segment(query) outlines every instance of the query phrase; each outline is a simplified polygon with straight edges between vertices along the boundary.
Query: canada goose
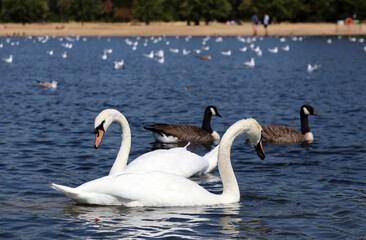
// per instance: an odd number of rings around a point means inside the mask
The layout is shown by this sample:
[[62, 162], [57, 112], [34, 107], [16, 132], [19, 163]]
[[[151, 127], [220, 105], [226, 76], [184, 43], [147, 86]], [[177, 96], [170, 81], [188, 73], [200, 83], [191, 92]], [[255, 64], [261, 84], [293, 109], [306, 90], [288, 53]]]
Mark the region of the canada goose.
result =
[[199, 59], [204, 60], [211, 60], [211, 56], [209, 55], [205, 56], [198, 56]]
[[308, 105], [303, 105], [300, 110], [301, 126], [301, 132], [289, 127], [278, 125], [272, 125], [262, 126], [263, 130], [263, 137], [266, 142], [273, 143], [282, 143], [287, 144], [303, 142], [311, 143], [314, 140], [313, 135], [310, 129], [308, 121], [308, 115], [318, 115], [314, 110], [312, 106]]
[[202, 125], [201, 129], [200, 127], [178, 124], [155, 124], [144, 128], [153, 132], [154, 137], [157, 142], [170, 143], [184, 142], [201, 143], [206, 143], [219, 141], [220, 137], [218, 133], [211, 128], [211, 117], [216, 116], [221, 117], [217, 110], [215, 106], [208, 106], [205, 111]]

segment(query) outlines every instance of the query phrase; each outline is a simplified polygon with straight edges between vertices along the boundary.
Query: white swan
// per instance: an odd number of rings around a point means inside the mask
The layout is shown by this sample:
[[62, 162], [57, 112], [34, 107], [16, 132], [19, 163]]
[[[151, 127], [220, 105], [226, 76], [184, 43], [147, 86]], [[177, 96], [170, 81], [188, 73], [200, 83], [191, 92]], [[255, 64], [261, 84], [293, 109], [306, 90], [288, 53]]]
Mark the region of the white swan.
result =
[[255, 146], [258, 156], [263, 159], [265, 157], [262, 146], [261, 133], [262, 129], [255, 119], [249, 118], [250, 119], [241, 120], [232, 125], [226, 132], [223, 137], [219, 149], [219, 158], [218, 162], [220, 175], [222, 180], [223, 188], [222, 194], [215, 194], [211, 193], [196, 183], [188, 179], [181, 176], [159, 172], [123, 172], [119, 174], [100, 178], [86, 183], [76, 188], [72, 188], [55, 184], [51, 184], [53, 188], [67, 196], [78, 203], [85, 204], [110, 205], [121, 205], [130, 207], [143, 206], [182, 206], [213, 205], [240, 202], [240, 194], [239, 187], [230, 160], [230, 152], [232, 144], [235, 138], [241, 134], [245, 134], [251, 143]]
[[138, 157], [127, 165], [131, 144], [131, 133], [127, 119], [118, 111], [114, 109], [106, 109], [97, 116], [95, 120], [95, 128], [96, 138], [94, 146], [97, 149], [100, 145], [103, 137], [109, 126], [114, 122], [118, 123], [120, 125], [122, 132], [122, 136], [121, 146], [116, 159], [110, 171], [109, 175], [116, 174], [125, 171], [160, 171], [187, 177], [204, 174], [213, 171], [217, 164], [217, 157], [218, 147], [212, 150], [204, 156], [200, 156], [187, 150], [186, 147], [180, 147], [167, 150], [165, 149], [157, 150], [146, 153]]

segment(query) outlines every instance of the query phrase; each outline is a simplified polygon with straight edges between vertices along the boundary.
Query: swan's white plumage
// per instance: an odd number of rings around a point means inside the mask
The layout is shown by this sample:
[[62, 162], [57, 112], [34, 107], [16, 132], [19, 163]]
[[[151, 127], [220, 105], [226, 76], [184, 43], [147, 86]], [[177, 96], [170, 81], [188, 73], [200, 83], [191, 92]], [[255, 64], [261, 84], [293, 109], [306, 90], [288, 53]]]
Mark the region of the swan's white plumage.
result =
[[87, 204], [110, 205], [121, 205], [133, 207], [138, 206], [181, 206], [212, 205], [239, 202], [240, 198], [239, 186], [238, 186], [230, 160], [230, 150], [234, 139], [244, 133], [252, 144], [257, 145], [261, 140], [261, 135], [262, 127], [253, 119], [239, 120], [227, 130], [222, 139], [219, 148], [219, 170], [223, 185], [223, 194], [213, 194], [189, 179], [177, 175], [160, 172], [132, 172], [126, 171], [119, 174], [111, 175], [88, 182], [76, 188], [65, 187], [60, 185], [52, 184], [53, 188], [79, 203]]
[[181, 206], [204, 205], [219, 204], [217, 196], [206, 191], [203, 187], [188, 179], [177, 175], [160, 172], [129, 172], [127, 171], [113, 176], [108, 176], [88, 182], [76, 188], [65, 187], [60, 185], [52, 184], [52, 187], [59, 191], [78, 203], [86, 204], [107, 205], [122, 205], [130, 207], [149, 206]]
[[140, 156], [128, 164], [125, 171], [160, 171], [187, 177], [204, 174], [213, 170], [217, 165], [217, 158], [218, 146], [204, 156], [200, 156], [187, 150], [185, 147], [178, 147], [167, 150], [163, 149], [157, 150], [146, 153]]

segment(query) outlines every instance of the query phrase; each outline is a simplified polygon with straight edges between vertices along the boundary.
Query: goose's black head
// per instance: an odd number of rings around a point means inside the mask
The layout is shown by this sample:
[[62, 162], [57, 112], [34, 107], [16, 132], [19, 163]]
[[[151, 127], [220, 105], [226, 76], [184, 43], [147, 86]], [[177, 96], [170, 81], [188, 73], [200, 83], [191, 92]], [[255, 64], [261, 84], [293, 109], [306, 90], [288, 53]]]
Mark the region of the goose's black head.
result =
[[215, 116], [222, 117], [219, 113], [216, 107], [214, 106], [207, 106], [206, 110], [205, 111], [205, 115], [209, 115], [208, 114], [212, 116]]
[[303, 105], [301, 108], [300, 112], [305, 115], [314, 115], [318, 116], [319, 114], [316, 112], [315, 111], [313, 107], [309, 105]]

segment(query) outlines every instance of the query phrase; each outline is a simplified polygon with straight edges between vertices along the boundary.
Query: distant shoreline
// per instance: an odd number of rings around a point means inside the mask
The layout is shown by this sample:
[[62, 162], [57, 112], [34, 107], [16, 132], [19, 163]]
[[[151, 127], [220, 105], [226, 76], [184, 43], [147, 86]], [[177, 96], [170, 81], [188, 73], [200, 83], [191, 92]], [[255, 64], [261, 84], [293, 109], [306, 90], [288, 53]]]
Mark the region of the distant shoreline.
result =
[[[38, 23], [26, 24], [6, 23], [0, 24], [0, 37], [16, 37], [39, 36], [70, 36], [93, 37], [129, 37], [172, 36], [253, 36], [253, 31], [251, 23], [246, 22], [241, 25], [228, 25], [224, 23], [211, 23], [207, 26], [202, 23], [198, 26], [187, 26], [185, 22], [176, 22], [170, 23], [154, 22], [147, 26], [143, 23], [86, 23], [82, 24], [73, 22], [74, 23]], [[334, 23], [282, 23], [280, 24], [270, 24], [268, 27], [268, 36], [336, 36], [340, 35], [347, 36], [359, 36], [366, 35], [366, 23], [348, 26], [341, 26]], [[257, 30], [258, 36], [264, 36], [264, 29], [263, 25], [258, 25]]]

